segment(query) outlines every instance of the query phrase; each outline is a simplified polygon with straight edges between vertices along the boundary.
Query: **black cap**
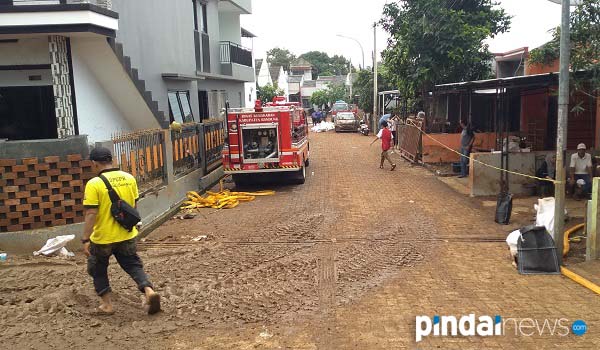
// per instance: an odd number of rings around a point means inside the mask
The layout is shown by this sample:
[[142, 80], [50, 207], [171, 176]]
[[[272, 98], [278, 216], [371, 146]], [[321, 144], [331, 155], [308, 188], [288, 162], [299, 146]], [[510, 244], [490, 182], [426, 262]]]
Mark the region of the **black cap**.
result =
[[90, 160], [96, 161], [107, 162], [112, 161], [112, 155], [110, 150], [104, 147], [95, 147], [90, 153]]

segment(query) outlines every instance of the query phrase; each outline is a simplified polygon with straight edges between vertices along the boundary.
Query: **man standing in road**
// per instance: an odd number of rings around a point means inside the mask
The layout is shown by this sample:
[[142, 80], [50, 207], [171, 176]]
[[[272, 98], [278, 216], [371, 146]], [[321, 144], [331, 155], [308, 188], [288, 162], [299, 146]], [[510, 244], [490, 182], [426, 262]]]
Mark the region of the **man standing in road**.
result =
[[579, 181], [577, 180], [582, 180], [586, 183], [583, 186], [586, 195], [591, 193], [592, 187], [591, 179], [592, 169], [592, 159], [590, 154], [586, 152], [586, 144], [580, 143], [577, 147], [577, 153], [571, 154], [570, 169], [570, 178], [572, 185]]
[[93, 162], [93, 170], [99, 175], [87, 183], [85, 189], [84, 205], [86, 209], [84, 231], [82, 240], [84, 252], [88, 258], [87, 270], [93, 279], [94, 288], [101, 301], [100, 306], [96, 309], [96, 313], [109, 315], [114, 313], [111, 297], [111, 289], [107, 272], [110, 256], [114, 255], [121, 268], [131, 276], [136, 283], [140, 291], [145, 294], [145, 303], [149, 314], [160, 312], [160, 297], [153, 289], [152, 285], [143, 269], [143, 264], [137, 253], [136, 240], [138, 233], [136, 226], [129, 231], [119, 224], [111, 214], [111, 207], [112, 203], [105, 180], [109, 183], [121, 200], [134, 207], [138, 198], [138, 190], [135, 178], [130, 174], [113, 167], [111, 151], [106, 148], [100, 147], [94, 149], [90, 154], [90, 158]]
[[382, 129], [380, 129], [376, 137], [378, 137], [370, 144], [372, 144], [380, 138], [382, 142], [382, 151], [381, 156], [380, 169], [383, 169], [384, 165], [384, 160], [387, 160], [391, 165], [391, 171], [394, 171], [397, 165], [393, 163], [389, 155], [389, 151], [391, 147], [393, 139], [393, 135], [388, 126], [388, 122], [384, 120], [381, 123]]
[[460, 152], [462, 155], [460, 156], [461, 174], [458, 178], [465, 178], [468, 174], [468, 166], [471, 152], [475, 138], [475, 135], [470, 124], [465, 122], [461, 120], [460, 125], [462, 129], [461, 136], [461, 145]]

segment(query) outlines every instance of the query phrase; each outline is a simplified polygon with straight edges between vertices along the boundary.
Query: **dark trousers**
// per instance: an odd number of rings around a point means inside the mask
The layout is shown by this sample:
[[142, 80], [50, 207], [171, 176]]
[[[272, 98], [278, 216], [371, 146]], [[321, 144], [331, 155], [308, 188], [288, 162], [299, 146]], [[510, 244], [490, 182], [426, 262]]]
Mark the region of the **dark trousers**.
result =
[[128, 273], [137, 284], [139, 290], [143, 293], [146, 286], [152, 288], [152, 285], [143, 269], [143, 262], [137, 254], [136, 239], [110, 244], [103, 245], [90, 243], [90, 257], [88, 257], [87, 266], [89, 275], [93, 278], [94, 287], [97, 294], [101, 296], [111, 291], [107, 272], [110, 256], [114, 255], [118, 263], [124, 271]]
[[469, 164], [470, 160], [469, 155], [470, 157], [470, 149], [461, 146], [460, 153], [464, 155], [465, 156], [460, 156], [461, 174], [461, 176], [467, 176], [469, 172], [468, 169]]

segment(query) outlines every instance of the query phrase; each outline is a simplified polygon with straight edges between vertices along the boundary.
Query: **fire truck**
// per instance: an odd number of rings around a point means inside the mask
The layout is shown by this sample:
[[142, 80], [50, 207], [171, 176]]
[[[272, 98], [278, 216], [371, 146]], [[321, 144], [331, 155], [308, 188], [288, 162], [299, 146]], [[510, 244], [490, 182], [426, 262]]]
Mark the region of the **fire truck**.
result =
[[284, 97], [275, 97], [271, 102], [262, 107], [262, 102], [258, 99], [254, 108], [245, 108], [227, 109], [227, 138], [222, 154], [223, 163], [225, 174], [231, 174], [235, 183], [239, 185], [247, 184], [266, 177], [265, 175], [280, 173], [288, 179], [298, 184], [304, 184], [306, 176], [306, 169], [309, 165], [309, 154], [308, 123], [305, 113], [300, 103], [287, 102]]

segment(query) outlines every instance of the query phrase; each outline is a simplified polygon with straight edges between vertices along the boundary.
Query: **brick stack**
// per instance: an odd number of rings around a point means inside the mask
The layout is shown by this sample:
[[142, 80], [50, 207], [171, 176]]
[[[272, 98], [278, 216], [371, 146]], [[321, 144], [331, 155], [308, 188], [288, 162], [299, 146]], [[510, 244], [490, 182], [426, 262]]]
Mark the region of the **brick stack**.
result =
[[0, 232], [10, 232], [42, 228], [76, 223], [84, 221], [83, 208], [84, 187], [86, 182], [95, 176], [92, 172], [91, 161], [82, 159], [81, 155], [76, 154], [63, 157], [51, 156], [40, 159], [36, 158], [16, 159], [0, 159]]

